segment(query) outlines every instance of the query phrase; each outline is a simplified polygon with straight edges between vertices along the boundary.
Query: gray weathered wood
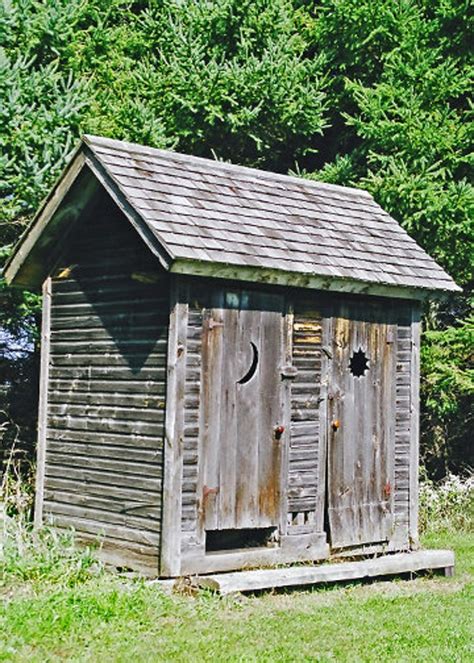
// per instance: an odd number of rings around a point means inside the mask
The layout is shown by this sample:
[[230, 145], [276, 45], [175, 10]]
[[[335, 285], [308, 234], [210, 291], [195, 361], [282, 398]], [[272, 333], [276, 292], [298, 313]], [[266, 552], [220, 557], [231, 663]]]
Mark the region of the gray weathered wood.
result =
[[[388, 541], [392, 530], [393, 514], [393, 483], [395, 380], [395, 344], [387, 342], [393, 333], [392, 326], [386, 323], [390, 320], [390, 309], [383, 314], [367, 304], [363, 307], [347, 304], [340, 307], [335, 323], [331, 384], [332, 394], [330, 417], [328, 484], [330, 532], [332, 545], [337, 548], [373, 542]], [[352, 375], [349, 367], [352, 355], [360, 350], [364, 352], [368, 362], [368, 369], [359, 377]]]
[[325, 535], [315, 533], [297, 536], [281, 536], [280, 546], [242, 549], [236, 551], [216, 552], [209, 554], [199, 554], [194, 545], [183, 551], [182, 567], [185, 574], [208, 573], [220, 571], [228, 571], [236, 569], [285, 564], [301, 561], [315, 561], [327, 559], [330, 554]]
[[51, 299], [51, 278], [47, 277], [43, 285], [42, 323], [41, 340], [40, 374], [39, 393], [38, 420], [37, 455], [36, 468], [36, 487], [34, 517], [34, 523], [37, 528], [41, 525], [43, 517], [44, 479], [46, 456], [47, 433], [48, 387], [49, 373], [50, 351]]
[[420, 348], [421, 314], [419, 306], [413, 306], [411, 323], [412, 327], [412, 336], [410, 385], [411, 391], [410, 406], [411, 410], [410, 415], [410, 467], [409, 490], [409, 533], [410, 541], [413, 547], [417, 547], [419, 543], [418, 532], [418, 477], [419, 455], [419, 392]]
[[216, 529], [218, 525], [219, 459], [219, 449], [221, 413], [221, 403], [222, 391], [221, 387], [222, 375], [224, 313], [223, 309], [224, 299], [224, 292], [220, 289], [213, 289], [212, 294], [213, 306], [205, 310], [203, 324], [201, 384], [201, 395], [199, 427], [200, 431], [198, 452], [199, 458], [197, 492], [197, 498], [199, 506], [200, 540], [204, 546], [205, 529]]
[[[235, 417], [237, 418], [237, 438], [239, 442], [236, 459], [236, 483], [234, 488], [236, 496], [234, 528], [251, 528], [267, 525], [267, 504], [262, 503], [262, 513], [259, 512], [260, 488], [260, 472], [267, 472], [268, 446], [272, 440], [272, 433], [269, 429], [263, 408], [259, 406], [260, 398], [268, 398], [271, 406], [271, 386], [262, 382], [263, 363], [262, 359], [263, 347], [263, 340], [261, 320], [262, 314], [261, 310], [240, 310], [238, 320], [237, 348], [226, 347], [227, 352], [237, 351], [240, 360], [239, 365], [242, 376], [246, 372], [251, 358], [250, 349], [250, 341], [254, 342], [260, 355], [256, 374], [248, 383], [236, 385]], [[274, 486], [273, 476], [268, 485], [270, 492]], [[263, 458], [258, 457], [261, 450]]]
[[322, 344], [323, 348], [322, 355], [320, 400], [319, 429], [318, 468], [317, 487], [317, 499], [315, 517], [315, 527], [316, 531], [322, 531], [324, 527], [324, 514], [327, 507], [326, 500], [326, 489], [328, 478], [327, 474], [328, 466], [328, 449], [330, 430], [330, 406], [329, 402], [332, 354], [328, 348], [332, 347], [333, 320], [328, 310], [322, 320]]
[[[98, 184], [96, 180], [83, 170], [85, 162], [84, 155], [78, 150], [55, 187], [45, 201], [33, 220], [29, 228], [21, 238], [14, 253], [6, 265], [4, 273], [7, 283], [29, 287], [34, 287], [46, 278], [48, 273], [42, 254], [42, 245], [46, 240], [47, 232], [54, 232], [54, 226], [64, 229], [65, 223], [71, 225], [83, 212], [98, 189]], [[75, 204], [66, 205], [65, 209], [61, 209], [61, 204], [76, 184]]]
[[[101, 529], [118, 551], [139, 542], [146, 568], [153, 559], [158, 574], [159, 534], [161, 527], [161, 507], [167, 334], [165, 310], [168, 293], [167, 276], [163, 273], [153, 280], [125, 278], [132, 273], [130, 265], [146, 270], [150, 258], [133, 230], [110, 203], [102, 198], [74, 234], [53, 278], [51, 316], [52, 339], [50, 357], [47, 427], [47, 444], [44, 474], [44, 514], [62, 527], [74, 526], [77, 531], [94, 535]], [[100, 283], [84, 275], [80, 236], [94, 237], [95, 250], [88, 250], [86, 260], [102, 270]], [[112, 254], [114, 267], [122, 272], [121, 280], [108, 271]], [[154, 540], [142, 534], [148, 530], [155, 532]], [[118, 236], [121, 242], [119, 256], [115, 251]], [[125, 553], [122, 566], [127, 566], [128, 557]], [[136, 561], [135, 568], [143, 568]]]
[[283, 569], [255, 570], [216, 574], [196, 578], [195, 582], [199, 586], [217, 591], [222, 595], [237, 592], [248, 592], [276, 588], [306, 586], [315, 585], [320, 583], [341, 582], [371, 578], [421, 572], [429, 570], [446, 569], [452, 569], [454, 565], [454, 554], [448, 550], [426, 550], [416, 552], [395, 554], [367, 560], [323, 565], [315, 567], [307, 566], [295, 566]]
[[[172, 153], [151, 152], [144, 147], [88, 136], [66, 172], [65, 181], [81, 159], [101, 184], [163, 266], [175, 272], [321, 289], [408, 298], [417, 298], [431, 290], [452, 291], [458, 288], [437, 264], [411, 239], [407, 233], [364, 192], [257, 171]], [[38, 243], [45, 240], [53, 247], [61, 230], [50, 223], [38, 237], [39, 223], [35, 223], [7, 267], [7, 278], [38, 285]], [[60, 193], [64, 182], [59, 182], [53, 193], [61, 203], [66, 197]], [[23, 252], [20, 262], [30, 273], [19, 274], [18, 259]]]
[[[261, 527], [278, 525], [280, 517], [277, 513], [280, 507], [280, 448], [285, 440], [277, 441], [273, 432], [281, 417], [280, 406], [282, 323], [283, 302], [281, 298], [244, 290], [225, 290], [225, 308], [212, 308], [205, 318], [202, 381], [202, 415], [201, 426], [203, 442], [200, 452], [203, 478], [202, 482], [205, 529], [227, 529]], [[248, 382], [240, 383], [255, 360], [256, 372]]]
[[[320, 430], [319, 417], [321, 402], [321, 316], [318, 299], [296, 297], [295, 306], [292, 340], [292, 361], [298, 372], [291, 384], [291, 436], [289, 454], [288, 499], [288, 522], [291, 527], [288, 532], [296, 532], [301, 525], [300, 520], [311, 519], [313, 530], [318, 531], [314, 516], [317, 506], [318, 481], [320, 442]], [[322, 530], [322, 512], [319, 531]]]
[[349, 293], [406, 299], [425, 300], [433, 296], [433, 292], [416, 288], [403, 287], [373, 284], [354, 280], [347, 277], [343, 279], [336, 279], [292, 272], [286, 272], [280, 269], [273, 269], [240, 265], [235, 266], [224, 263], [204, 262], [188, 259], [176, 259], [169, 270], [173, 273], [194, 276], [251, 282], [284, 286], [303, 287], [315, 290], [325, 290], [333, 292]]
[[92, 547], [96, 556], [107, 565], [120, 568], [122, 570], [127, 568], [132, 569], [139, 569], [140, 573], [151, 578], [156, 578], [157, 572], [157, 560], [156, 555], [151, 555], [149, 546], [142, 546], [133, 542], [127, 541], [113, 540], [85, 532], [77, 532], [75, 539], [78, 544]]
[[291, 419], [292, 397], [292, 382], [297, 373], [297, 369], [293, 364], [293, 338], [294, 312], [292, 303], [286, 302], [285, 306], [284, 317], [282, 321], [283, 328], [281, 336], [281, 346], [280, 355], [285, 368], [287, 369], [285, 373], [280, 369], [283, 382], [281, 388], [281, 423], [286, 429], [281, 441], [280, 472], [279, 483], [280, 499], [280, 532], [282, 536], [287, 535], [288, 523], [288, 506], [289, 502], [288, 495], [289, 464], [290, 446], [292, 442]]
[[187, 296], [187, 288], [177, 279], [172, 281], [171, 293], [168, 355], [165, 430], [164, 476], [163, 489], [163, 511], [160, 568], [160, 573], [165, 576], [173, 576], [180, 572], [181, 500], [183, 472], [184, 412], [185, 389], [186, 349], [188, 307]]
[[[219, 422], [219, 436], [215, 439], [216, 445], [214, 452], [219, 463], [217, 485], [219, 490], [214, 500], [217, 510], [216, 514], [218, 526], [222, 529], [231, 529], [235, 527], [236, 504], [237, 493], [236, 488], [238, 474], [242, 471], [237, 460], [238, 452], [241, 441], [239, 434], [239, 413], [235, 406], [238, 389], [241, 385], [236, 384], [247, 368], [242, 361], [241, 350], [238, 343], [239, 337], [239, 309], [231, 309], [223, 312], [225, 329], [225, 348], [222, 353], [221, 376], [221, 402]], [[207, 499], [213, 499], [211, 494]], [[244, 354], [247, 356], [247, 347]], [[204, 375], [203, 381], [207, 379]]]

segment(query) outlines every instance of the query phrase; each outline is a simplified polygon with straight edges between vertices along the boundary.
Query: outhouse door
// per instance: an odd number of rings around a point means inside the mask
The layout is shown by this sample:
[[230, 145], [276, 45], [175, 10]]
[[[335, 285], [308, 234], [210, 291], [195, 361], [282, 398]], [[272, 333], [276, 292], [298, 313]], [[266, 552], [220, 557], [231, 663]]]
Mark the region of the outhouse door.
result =
[[394, 433], [396, 395], [395, 390], [396, 326], [388, 323], [386, 317], [367, 306], [353, 305], [339, 308], [333, 323], [328, 398], [328, 514], [330, 541], [334, 549], [389, 541], [393, 519]]
[[283, 343], [284, 300], [282, 296], [258, 292], [234, 289], [221, 291], [215, 307], [204, 309], [202, 350], [199, 471], [201, 525], [206, 532], [279, 528], [280, 523], [282, 486], [282, 448], [287, 434], [277, 428], [282, 425], [281, 374]]

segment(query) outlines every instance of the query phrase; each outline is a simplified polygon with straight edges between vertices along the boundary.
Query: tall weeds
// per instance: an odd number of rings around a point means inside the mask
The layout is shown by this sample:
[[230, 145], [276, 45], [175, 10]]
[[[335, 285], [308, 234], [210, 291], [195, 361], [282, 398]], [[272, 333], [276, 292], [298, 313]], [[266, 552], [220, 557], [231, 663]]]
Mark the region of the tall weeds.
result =
[[0, 487], [0, 588], [19, 581], [42, 581], [66, 585], [76, 584], [102, 572], [102, 567], [97, 561], [93, 548], [80, 548], [76, 545], [73, 531], [63, 531], [47, 525], [34, 530], [31, 520], [33, 504], [33, 468], [25, 477], [24, 466], [20, 472], [19, 464], [12, 453], [7, 462]]
[[473, 532], [474, 528], [474, 475], [464, 479], [455, 475], [451, 474], [440, 482], [436, 483], [426, 478], [420, 482], [419, 499], [419, 525], [421, 533], [432, 532]]

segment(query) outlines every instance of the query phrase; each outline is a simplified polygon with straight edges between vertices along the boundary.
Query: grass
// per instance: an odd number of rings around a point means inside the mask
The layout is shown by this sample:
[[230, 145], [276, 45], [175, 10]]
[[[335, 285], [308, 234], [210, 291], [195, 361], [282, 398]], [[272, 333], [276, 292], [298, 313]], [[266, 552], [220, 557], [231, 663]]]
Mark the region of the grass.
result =
[[37, 576], [28, 565], [26, 574], [7, 573], [0, 590], [4, 594], [0, 614], [0, 661], [49, 661], [62, 660], [85, 661], [293, 661], [473, 661], [472, 644], [474, 628], [473, 611], [473, 559], [474, 537], [466, 533], [437, 532], [425, 536], [424, 545], [428, 547], [450, 547], [456, 551], [457, 562], [455, 578], [434, 577], [350, 585], [237, 598], [221, 598], [206, 594], [196, 597], [168, 596], [142, 581], [124, 580], [96, 568], [84, 558], [69, 556], [69, 565], [80, 572], [47, 575], [43, 559], [43, 573]]

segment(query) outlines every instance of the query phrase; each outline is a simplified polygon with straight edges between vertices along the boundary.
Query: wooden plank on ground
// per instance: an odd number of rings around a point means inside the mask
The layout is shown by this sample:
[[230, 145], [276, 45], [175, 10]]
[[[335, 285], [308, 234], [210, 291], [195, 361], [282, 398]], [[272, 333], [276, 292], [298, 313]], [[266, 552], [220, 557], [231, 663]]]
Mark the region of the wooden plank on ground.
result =
[[296, 566], [285, 568], [265, 569], [216, 574], [195, 577], [195, 581], [198, 586], [205, 588], [210, 588], [222, 594], [253, 591], [276, 588], [302, 586], [333, 582], [344, 582], [361, 579], [413, 573], [436, 569], [451, 570], [454, 566], [455, 559], [452, 550], [425, 550], [408, 553], [398, 553], [377, 558], [353, 562], [342, 562], [312, 567], [308, 566]]

